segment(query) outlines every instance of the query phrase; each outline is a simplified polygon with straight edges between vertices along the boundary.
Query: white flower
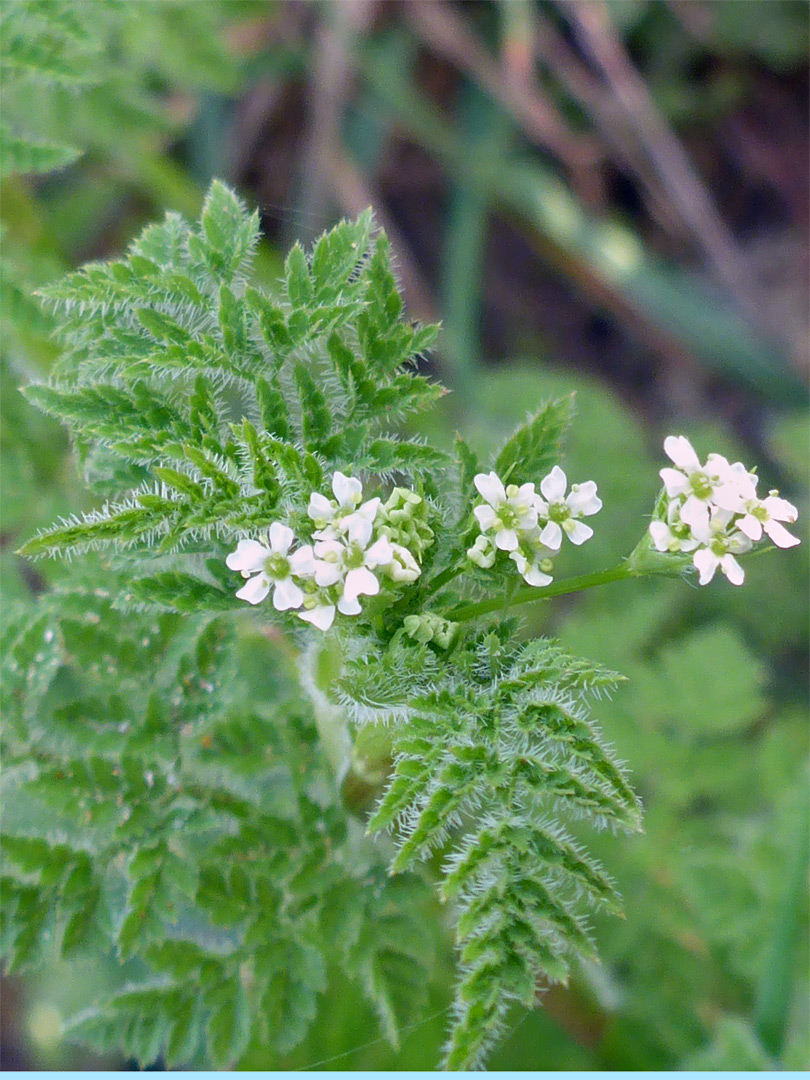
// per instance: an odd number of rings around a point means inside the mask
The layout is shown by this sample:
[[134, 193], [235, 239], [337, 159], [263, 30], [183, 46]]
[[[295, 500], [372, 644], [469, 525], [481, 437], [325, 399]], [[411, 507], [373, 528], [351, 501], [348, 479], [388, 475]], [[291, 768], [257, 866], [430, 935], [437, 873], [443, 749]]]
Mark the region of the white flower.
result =
[[394, 550], [385, 536], [366, 548], [370, 534], [364, 541], [356, 540], [347, 544], [337, 540], [321, 540], [314, 545], [315, 564], [314, 579], [318, 586], [328, 587], [342, 582], [342, 594], [336, 606], [342, 614], [351, 615], [360, 614], [361, 608], [357, 598], [361, 595], [374, 596], [380, 589], [379, 581], [371, 570], [386, 566], [394, 560]]
[[690, 527], [681, 520], [679, 513], [679, 500], [674, 500], [669, 503], [667, 511], [667, 521], [652, 521], [649, 527], [649, 531], [656, 549], [660, 552], [668, 552], [673, 553], [693, 551], [699, 544], [699, 540], [693, 536]]
[[603, 507], [597, 495], [597, 484], [593, 481], [572, 485], [571, 491], [566, 498], [567, 477], [559, 466], [555, 466], [541, 482], [540, 488], [543, 498], [535, 496], [535, 507], [540, 521], [545, 523], [542, 527], [538, 538], [540, 543], [554, 551], [559, 550], [564, 532], [574, 545], [580, 545], [593, 535], [593, 530], [578, 519], [595, 514]]
[[338, 471], [333, 475], [332, 488], [335, 498], [331, 500], [318, 493], [311, 493], [308, 509], [308, 515], [316, 525], [315, 538], [325, 540], [337, 539], [347, 531], [349, 521], [366, 520], [372, 526], [380, 504], [380, 498], [375, 498], [362, 505], [362, 484], [358, 479], [345, 476], [342, 472]]
[[537, 524], [537, 512], [534, 505], [536, 498], [534, 484], [528, 483], [519, 486], [509, 485], [506, 489], [495, 472], [477, 474], [474, 478], [476, 488], [487, 504], [473, 508], [482, 532], [495, 531], [494, 541], [497, 548], [506, 551], [515, 551], [519, 543], [519, 533], [533, 530]]
[[300, 607], [304, 600], [304, 593], [292, 579], [292, 575], [305, 576], [312, 561], [312, 549], [306, 547], [291, 555], [287, 554], [294, 540], [293, 530], [275, 521], [269, 528], [268, 546], [249, 539], [239, 541], [236, 551], [227, 556], [226, 564], [230, 569], [240, 571], [249, 581], [236, 593], [237, 597], [255, 605], [264, 600], [273, 587], [273, 603], [276, 610], [282, 611]]
[[800, 540], [785, 529], [781, 522], [791, 523], [796, 521], [798, 514], [796, 507], [784, 499], [778, 497], [777, 492], [771, 492], [764, 500], [750, 499], [740, 509], [743, 515], [737, 523], [737, 528], [753, 541], [760, 541], [764, 531], [777, 547], [788, 548], [799, 544]]
[[745, 579], [744, 570], [734, 556], [750, 550], [752, 545], [751, 540], [739, 532], [728, 535], [718, 533], [707, 545], [699, 548], [694, 552], [693, 562], [699, 573], [699, 583], [703, 585], [708, 584], [713, 578], [718, 566], [732, 585], [741, 585]]
[[691, 536], [684, 537], [677, 534], [670, 525], [662, 521], [654, 521], [650, 523], [649, 529], [655, 548], [660, 552], [666, 552], [675, 553], [692, 551], [698, 546], [699, 542]]
[[472, 547], [467, 550], [467, 557], [475, 564], [484, 569], [490, 569], [495, 563], [497, 552], [490, 538], [481, 533], [476, 539]]
[[684, 496], [684, 501], [680, 509], [681, 520], [691, 526], [706, 527], [712, 505], [731, 512], [737, 512], [745, 500], [755, 498], [756, 476], [748, 472], [740, 461], [731, 466], [726, 458], [718, 454], [710, 454], [704, 467], [687, 437], [682, 436], [670, 436], [665, 439], [664, 450], [678, 468], [664, 468], [659, 471], [669, 498]]
[[541, 563], [537, 554], [533, 552], [532, 559], [528, 558], [521, 550], [510, 552], [509, 558], [514, 561], [520, 574], [529, 585], [538, 587], [550, 584], [553, 580], [552, 576], [541, 569]]

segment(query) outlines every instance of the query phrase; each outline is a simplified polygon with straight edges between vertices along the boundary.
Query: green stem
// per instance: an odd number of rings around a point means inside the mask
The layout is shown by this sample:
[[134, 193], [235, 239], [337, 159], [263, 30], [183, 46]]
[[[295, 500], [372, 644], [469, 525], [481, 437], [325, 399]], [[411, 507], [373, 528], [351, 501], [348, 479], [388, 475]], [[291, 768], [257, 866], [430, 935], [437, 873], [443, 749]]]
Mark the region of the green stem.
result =
[[463, 606], [448, 613], [447, 617], [457, 622], [465, 621], [490, 612], [501, 610], [520, 604], [581, 591], [601, 585], [635, 576], [641, 575], [629, 569], [625, 562], [605, 571], [564, 579], [543, 588], [533, 587], [518, 590], [509, 598], [494, 598]]
[[435, 594], [442, 587], [465, 570], [465, 564], [461, 563], [455, 566], [448, 567], [429, 582], [431, 592]]

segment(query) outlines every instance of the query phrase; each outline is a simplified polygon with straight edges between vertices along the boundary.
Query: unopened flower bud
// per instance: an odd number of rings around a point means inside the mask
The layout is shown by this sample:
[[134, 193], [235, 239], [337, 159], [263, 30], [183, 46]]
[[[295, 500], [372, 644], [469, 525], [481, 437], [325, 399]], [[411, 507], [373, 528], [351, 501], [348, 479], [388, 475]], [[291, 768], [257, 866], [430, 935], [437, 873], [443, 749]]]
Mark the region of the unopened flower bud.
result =
[[409, 615], [403, 621], [403, 626], [408, 636], [423, 644], [433, 643], [444, 650], [452, 645], [459, 625], [433, 613], [427, 612], [420, 615]]
[[409, 550], [398, 543], [391, 543], [391, 549], [393, 553], [393, 559], [383, 568], [385, 573], [395, 582], [414, 582], [420, 575], [421, 569]]
[[432, 530], [427, 523], [428, 508], [423, 498], [409, 489], [398, 487], [393, 490], [386, 503], [381, 507], [377, 521], [379, 535], [385, 536], [394, 544], [398, 544], [406, 548], [420, 563], [425, 550], [432, 544], [434, 535]]
[[473, 546], [467, 550], [467, 557], [475, 564], [483, 569], [490, 569], [494, 564], [496, 557], [496, 550], [491, 540], [486, 536], [482, 534], [477, 537]]

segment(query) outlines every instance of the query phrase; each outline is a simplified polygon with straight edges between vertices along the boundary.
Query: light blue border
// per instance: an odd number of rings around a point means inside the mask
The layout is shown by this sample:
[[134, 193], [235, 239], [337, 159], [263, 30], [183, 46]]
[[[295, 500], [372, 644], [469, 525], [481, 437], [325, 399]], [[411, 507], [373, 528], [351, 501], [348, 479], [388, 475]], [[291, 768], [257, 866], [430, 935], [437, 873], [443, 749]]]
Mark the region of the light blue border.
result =
[[[564, 1076], [583, 1077], [624, 1077], [628, 1078], [649, 1077], [715, 1077], [717, 1072], [694, 1071], [654, 1072], [616, 1070], [609, 1072], [589, 1071], [553, 1072], [531, 1071], [507, 1071], [452, 1073], [456, 1076], [482, 1077], [487, 1075], [498, 1078], [523, 1078], [527, 1077], [548, 1078]], [[133, 1072], [100, 1070], [96, 1071], [64, 1071], [20, 1072], [15, 1074], [49, 1078], [53, 1079], [92, 1076], [103, 1077], [120, 1077], [133, 1076]], [[304, 1072], [314, 1075], [335, 1075], [333, 1070], [318, 1071], [306, 1069], [295, 1071], [284, 1070], [275, 1072], [235, 1071], [234, 1075], [247, 1078], [272, 1076], [277, 1077], [298, 1077]], [[334, 1070], [350, 1072], [355, 1076], [365, 1078], [391, 1076], [410, 1078], [425, 1078], [436, 1074], [434, 1072], [418, 1071], [368, 1071]], [[806, 1071], [760, 1071], [758, 1075], [786, 1078], [807, 1077]], [[189, 1071], [182, 1075], [204, 1078], [222, 1078], [225, 1073], [212, 1071]], [[721, 1074], [727, 1077], [743, 1080], [751, 1076], [751, 1072], [729, 1071]]]

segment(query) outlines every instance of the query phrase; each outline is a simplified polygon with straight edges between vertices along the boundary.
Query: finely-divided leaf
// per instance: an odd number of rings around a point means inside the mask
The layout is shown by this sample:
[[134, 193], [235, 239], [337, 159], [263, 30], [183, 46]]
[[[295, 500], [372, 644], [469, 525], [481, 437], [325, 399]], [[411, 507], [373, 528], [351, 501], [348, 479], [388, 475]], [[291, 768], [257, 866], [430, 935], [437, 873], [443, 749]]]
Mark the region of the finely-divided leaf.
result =
[[[407, 368], [429, 335], [403, 322], [386, 243], [374, 235], [371, 215], [339, 224], [317, 242], [310, 256], [298, 245], [289, 253], [283, 286], [274, 297], [246, 284], [259, 221], [226, 186], [216, 181], [209, 191], [198, 227], [174, 213], [143, 231], [124, 259], [89, 265], [42, 291], [60, 322], [62, 350], [51, 383], [26, 390], [30, 400], [69, 426], [87, 476], [109, 499], [102, 507], [31, 538], [21, 549], [31, 557], [106, 549], [144, 554], [195, 551], [206, 545], [220, 554], [223, 537], [229, 543], [298, 513], [328, 471], [365, 470], [384, 479], [394, 475], [428, 476], [442, 463], [442, 455], [420, 443], [398, 438], [395, 427], [409, 412], [429, 406], [442, 390]], [[177, 611], [202, 610], [187, 589], [177, 588]], [[140, 601], [149, 589], [168, 608], [172, 591], [163, 585], [138, 586]]]
[[395, 829], [397, 851], [392, 868], [400, 872], [441, 851], [445, 859], [440, 895], [455, 907], [461, 973], [445, 1059], [448, 1069], [476, 1068], [499, 1035], [512, 1001], [532, 1006], [538, 985], [565, 980], [574, 957], [594, 957], [594, 945], [580, 911], [583, 903], [617, 913], [619, 897], [606, 872], [575, 842], [563, 821], [584, 818], [594, 826], [638, 830], [641, 810], [618, 761], [603, 743], [589, 713], [587, 692], [615, 684], [616, 677], [574, 658], [547, 640], [514, 645], [504, 625], [473, 639], [451, 656], [442, 671], [426, 672], [419, 648], [402, 643], [379, 662], [367, 657], [349, 666], [341, 682], [345, 705], [361, 723], [376, 718], [393, 723], [394, 766], [389, 783], [369, 823], [370, 830]]
[[537, 483], [560, 458], [563, 437], [572, 420], [573, 412], [573, 395], [546, 404], [510, 437], [498, 454], [494, 466], [495, 471], [504, 482], [508, 480], [520, 483], [531, 481]]

